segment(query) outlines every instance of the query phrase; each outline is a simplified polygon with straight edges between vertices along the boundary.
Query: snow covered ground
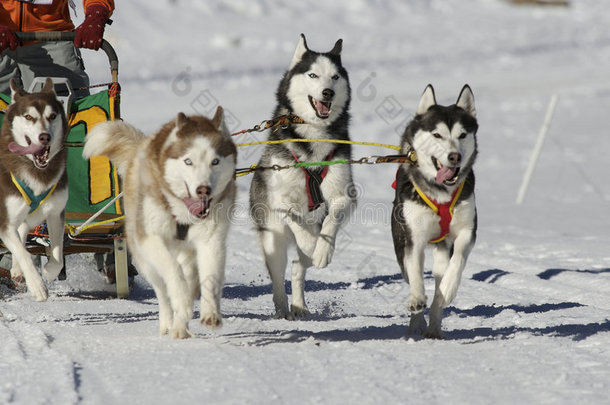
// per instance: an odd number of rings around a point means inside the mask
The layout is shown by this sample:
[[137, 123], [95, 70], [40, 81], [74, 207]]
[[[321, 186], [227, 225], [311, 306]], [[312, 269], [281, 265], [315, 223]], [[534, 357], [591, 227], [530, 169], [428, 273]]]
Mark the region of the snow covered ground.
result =
[[[328, 2], [256, 0], [120, 1], [106, 36], [119, 53], [123, 118], [148, 132], [154, 131], [180, 111], [206, 114], [220, 103], [232, 114], [232, 129], [248, 128], [268, 117], [273, 109], [275, 87], [290, 59], [300, 32], [306, 33], [311, 49], [328, 51], [339, 37], [344, 39], [343, 58], [353, 86], [351, 139], [395, 144], [427, 83], [434, 84], [439, 103], [453, 104], [464, 82], [470, 84], [475, 94], [480, 126], [476, 192], [479, 214], [478, 241], [468, 263], [457, 298], [445, 313], [443, 342], [406, 338], [408, 287], [399, 274], [390, 237], [389, 218], [395, 165], [354, 167], [360, 197], [359, 208], [350, 224], [340, 234], [333, 263], [326, 269], [308, 271], [306, 297], [313, 316], [296, 322], [272, 319], [271, 287], [246, 210], [249, 177], [238, 179], [242, 208], [230, 235], [223, 304], [224, 328], [211, 333], [193, 319], [194, 338], [180, 342], [157, 335], [157, 303], [151, 288], [138, 276], [131, 300], [109, 299], [113, 288], [105, 284], [87, 256], [70, 257], [67, 280], [52, 282], [49, 302], [36, 303], [29, 295], [0, 290], [0, 404], [154, 404], [161, 403], [254, 404], [541, 404], [608, 403], [610, 355], [610, 187], [608, 180], [610, 81], [610, 4], [593, 0], [572, 0], [570, 7], [513, 6], [502, 0], [416, 0], [404, 1], [342, 0]], [[551, 95], [559, 95], [558, 107], [523, 206], [514, 201]], [[95, 83], [109, 80], [104, 57], [87, 51], [85, 61]], [[256, 162], [261, 148], [240, 148], [240, 167]], [[354, 147], [354, 157], [392, 152], [372, 147]], [[263, 134], [240, 137], [240, 143], [264, 138]], [[428, 277], [428, 296], [432, 295], [433, 281]]]

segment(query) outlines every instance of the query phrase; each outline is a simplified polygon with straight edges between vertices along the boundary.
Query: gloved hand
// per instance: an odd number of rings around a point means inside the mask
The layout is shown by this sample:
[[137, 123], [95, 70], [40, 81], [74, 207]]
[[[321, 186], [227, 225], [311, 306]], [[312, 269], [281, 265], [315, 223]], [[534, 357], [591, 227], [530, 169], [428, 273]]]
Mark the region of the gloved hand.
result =
[[74, 46], [78, 48], [87, 48], [97, 50], [99, 49], [102, 43], [105, 25], [108, 21], [109, 17], [109, 13], [107, 9], [100, 5], [93, 5], [88, 7], [85, 14], [85, 19], [81, 25], [75, 29], [76, 34], [74, 41]]
[[0, 53], [6, 49], [15, 50], [18, 45], [18, 40], [16, 36], [8, 27], [4, 25], [0, 25]]

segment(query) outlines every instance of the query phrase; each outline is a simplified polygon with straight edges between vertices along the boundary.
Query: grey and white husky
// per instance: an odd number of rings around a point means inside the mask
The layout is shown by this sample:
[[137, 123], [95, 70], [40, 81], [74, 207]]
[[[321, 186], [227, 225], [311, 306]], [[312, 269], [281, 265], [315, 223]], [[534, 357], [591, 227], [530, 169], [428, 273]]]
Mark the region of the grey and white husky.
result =
[[[477, 218], [474, 191], [475, 179], [472, 169], [477, 153], [476, 133], [478, 128], [473, 94], [469, 86], [465, 84], [455, 105], [443, 106], [437, 104], [432, 86], [428, 85], [421, 98], [414, 118], [408, 124], [401, 140], [402, 152], [416, 151], [418, 164], [403, 164], [398, 170], [392, 221], [392, 231], [396, 256], [404, 278], [410, 285], [410, 297], [408, 305], [411, 316], [409, 329], [411, 333], [423, 333], [425, 337], [442, 338], [441, 325], [443, 308], [449, 305], [455, 297], [467, 259], [476, 239]], [[433, 273], [435, 280], [435, 292], [430, 311], [430, 323], [427, 327], [423, 312], [427, 300], [424, 287], [424, 250], [428, 245], [433, 247]]]
[[45, 301], [48, 297], [47, 288], [41, 276], [36, 269], [25, 245], [27, 234], [33, 226], [46, 221], [49, 234], [51, 255], [41, 274], [49, 282], [57, 277], [63, 267], [64, 212], [68, 197], [66, 165], [67, 152], [63, 144], [68, 131], [68, 124], [62, 104], [57, 99], [52, 80], [48, 78], [41, 92], [31, 94], [24, 91], [11, 80], [12, 103], [7, 108], [0, 137], [0, 238], [13, 255], [13, 264], [10, 275], [15, 279], [24, 278], [31, 295], [38, 301]]
[[[250, 194], [251, 215], [257, 229], [265, 260], [273, 285], [273, 298], [277, 317], [290, 319], [307, 314], [308, 310], [304, 298], [304, 282], [306, 269], [312, 265], [322, 269], [329, 264], [333, 256], [337, 232], [355, 206], [351, 168], [347, 165], [335, 165], [323, 167], [297, 168], [280, 171], [257, 171], [253, 177]], [[277, 105], [273, 117], [293, 113], [306, 122], [270, 133], [269, 140], [306, 139], [348, 140], [348, 129], [350, 97], [348, 74], [341, 62], [342, 40], [338, 40], [331, 51], [324, 53], [312, 52], [307, 45], [305, 36], [301, 35], [289, 68], [282, 78], [277, 91]], [[258, 166], [289, 165], [299, 162], [313, 162], [351, 158], [351, 148], [349, 144], [291, 142], [267, 145]], [[297, 254], [292, 263], [292, 304], [289, 309], [284, 283], [288, 243], [295, 241]]]

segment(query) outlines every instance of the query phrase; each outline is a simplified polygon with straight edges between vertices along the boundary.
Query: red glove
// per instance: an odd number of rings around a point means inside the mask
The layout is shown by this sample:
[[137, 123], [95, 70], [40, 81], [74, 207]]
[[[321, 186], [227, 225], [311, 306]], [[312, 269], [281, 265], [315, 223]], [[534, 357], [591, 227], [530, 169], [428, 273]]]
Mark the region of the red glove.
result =
[[102, 43], [105, 25], [108, 21], [109, 17], [109, 11], [104, 7], [100, 5], [93, 5], [87, 8], [85, 19], [81, 25], [75, 29], [76, 34], [74, 40], [74, 46], [78, 48], [87, 48], [97, 50], [99, 49]]
[[8, 27], [4, 25], [0, 25], [0, 52], [5, 51], [3, 50], [8, 49], [15, 50], [18, 45], [18, 40], [16, 36]]

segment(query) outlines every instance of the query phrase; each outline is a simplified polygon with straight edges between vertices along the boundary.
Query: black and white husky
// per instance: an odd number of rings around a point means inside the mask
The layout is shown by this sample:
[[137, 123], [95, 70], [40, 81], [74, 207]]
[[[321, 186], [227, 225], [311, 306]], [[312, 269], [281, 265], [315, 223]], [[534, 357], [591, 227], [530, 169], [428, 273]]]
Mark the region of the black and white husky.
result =
[[[472, 169], [477, 153], [476, 133], [478, 128], [473, 93], [468, 85], [464, 86], [455, 105], [443, 106], [437, 104], [432, 86], [428, 85], [421, 98], [414, 118], [407, 126], [401, 141], [402, 153], [416, 151], [417, 164], [403, 164], [398, 170], [392, 222], [392, 231], [396, 256], [404, 277], [410, 285], [410, 299], [408, 305], [411, 316], [409, 329], [411, 333], [423, 333], [425, 337], [442, 338], [441, 325], [443, 308], [450, 304], [455, 297], [467, 259], [476, 239], [477, 218], [474, 193], [475, 178]], [[435, 280], [435, 292], [430, 311], [430, 322], [427, 330], [423, 312], [426, 304], [423, 275], [424, 265], [424, 249], [431, 244], [433, 248], [433, 273]]]
[[[312, 265], [322, 269], [329, 264], [333, 255], [337, 232], [355, 206], [351, 170], [348, 164], [322, 167], [296, 168], [280, 171], [257, 171], [253, 177], [250, 194], [251, 215], [257, 229], [265, 260], [273, 285], [273, 298], [277, 317], [290, 319], [307, 314], [308, 310], [304, 298], [304, 282], [306, 269]], [[303, 119], [305, 123], [278, 130], [270, 134], [269, 140], [306, 139], [348, 140], [348, 130], [350, 95], [348, 75], [341, 62], [342, 40], [338, 40], [331, 51], [324, 53], [312, 52], [307, 46], [305, 35], [301, 36], [288, 70], [284, 75], [277, 91], [277, 105], [273, 117], [291, 113]], [[300, 162], [314, 162], [351, 158], [351, 149], [349, 144], [291, 142], [267, 145], [258, 166], [290, 165]], [[297, 256], [292, 263], [292, 305], [289, 309], [284, 283], [288, 243], [296, 241]]]
[[48, 297], [47, 287], [34, 265], [30, 255], [26, 249], [25, 242], [28, 233], [32, 227], [45, 221], [48, 227], [51, 255], [42, 272], [45, 279], [50, 282], [57, 277], [63, 266], [64, 212], [68, 197], [66, 166], [67, 152], [63, 145], [69, 127], [62, 105], [57, 99], [52, 80], [48, 78], [41, 92], [29, 94], [19, 87], [11, 80], [12, 103], [7, 108], [0, 136], [0, 238], [13, 255], [11, 275], [14, 279], [24, 278], [29, 291], [37, 301], [45, 301]]

